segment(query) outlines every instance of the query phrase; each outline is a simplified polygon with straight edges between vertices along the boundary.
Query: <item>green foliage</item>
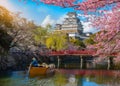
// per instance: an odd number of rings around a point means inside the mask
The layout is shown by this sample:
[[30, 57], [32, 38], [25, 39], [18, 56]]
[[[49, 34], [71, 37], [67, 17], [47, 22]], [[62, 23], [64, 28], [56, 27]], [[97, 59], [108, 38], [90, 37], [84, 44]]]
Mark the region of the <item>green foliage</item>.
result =
[[45, 26], [45, 30], [46, 28], [48, 32], [51, 33], [52, 33], [55, 28], [52, 27], [52, 25], [48, 24]]
[[44, 44], [48, 33], [46, 28], [40, 27], [38, 28], [33, 30], [33, 36], [36, 43], [39, 44], [41, 43]]
[[93, 39], [89, 38], [90, 39], [85, 39], [84, 42], [86, 45], [94, 44], [95, 42], [94, 43]]
[[84, 48], [86, 47], [84, 43], [83, 42], [83, 41], [77, 39], [75, 43], [75, 45], [77, 45]]
[[64, 35], [60, 33], [52, 33], [54, 34], [50, 34], [46, 41], [46, 46], [49, 48], [51, 48], [55, 50], [61, 50], [66, 48], [65, 43], [67, 42], [66, 35]]
[[85, 48], [86, 47], [84, 43], [82, 43], [84, 42], [80, 40], [75, 38], [70, 38], [70, 41], [73, 45], [78, 46]]
[[84, 40], [85, 45], [92, 45], [96, 43], [94, 40], [95, 35], [96, 34], [92, 35], [87, 39]]
[[49, 30], [50, 29], [53, 27], [49, 24], [47, 24], [45, 28]]

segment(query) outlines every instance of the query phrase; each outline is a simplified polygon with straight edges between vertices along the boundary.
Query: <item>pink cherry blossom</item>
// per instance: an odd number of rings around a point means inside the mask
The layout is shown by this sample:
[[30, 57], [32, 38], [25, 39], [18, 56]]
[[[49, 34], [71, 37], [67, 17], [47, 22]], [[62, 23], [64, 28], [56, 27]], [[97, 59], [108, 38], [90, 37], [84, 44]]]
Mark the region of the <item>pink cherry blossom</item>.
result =
[[[109, 56], [113, 53], [118, 53], [115, 55], [117, 55], [115, 59], [117, 62], [120, 61], [120, 0], [84, 0], [81, 2], [78, 1], [80, 0], [32, 0], [36, 2], [38, 2], [38, 1], [42, 2], [46, 4], [55, 5], [65, 7], [70, 7], [76, 10], [81, 10], [85, 12], [87, 14], [91, 13], [89, 12], [96, 14], [94, 15], [95, 17], [91, 19], [89, 19], [92, 24], [93, 27], [98, 29], [101, 32], [97, 33], [96, 34], [96, 38], [94, 39], [96, 43], [96, 44], [88, 46], [88, 48], [90, 48], [98, 51], [95, 53], [98, 55], [100, 55], [100, 57], [105, 57]], [[106, 8], [106, 9], [103, 8], [107, 7]], [[109, 9], [109, 10], [107, 9], [108, 7]], [[97, 15], [98, 14], [100, 15]]]

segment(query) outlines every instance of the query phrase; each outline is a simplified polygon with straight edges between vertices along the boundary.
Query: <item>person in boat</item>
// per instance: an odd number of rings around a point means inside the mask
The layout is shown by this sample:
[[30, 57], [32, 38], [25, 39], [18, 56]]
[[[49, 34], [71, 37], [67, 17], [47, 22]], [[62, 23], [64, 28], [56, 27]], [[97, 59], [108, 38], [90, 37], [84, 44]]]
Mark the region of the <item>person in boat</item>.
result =
[[30, 66], [36, 67], [40, 66], [38, 62], [34, 56], [32, 59], [32, 63], [31, 61]]

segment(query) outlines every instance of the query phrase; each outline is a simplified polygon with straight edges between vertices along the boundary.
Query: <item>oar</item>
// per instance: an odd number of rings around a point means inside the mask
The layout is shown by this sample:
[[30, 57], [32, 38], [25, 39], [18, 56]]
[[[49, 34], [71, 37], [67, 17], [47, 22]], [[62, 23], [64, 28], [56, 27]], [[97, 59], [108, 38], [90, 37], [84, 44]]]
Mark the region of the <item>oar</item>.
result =
[[27, 72], [27, 73], [29, 77], [30, 70], [32, 65], [30, 63], [30, 65]]

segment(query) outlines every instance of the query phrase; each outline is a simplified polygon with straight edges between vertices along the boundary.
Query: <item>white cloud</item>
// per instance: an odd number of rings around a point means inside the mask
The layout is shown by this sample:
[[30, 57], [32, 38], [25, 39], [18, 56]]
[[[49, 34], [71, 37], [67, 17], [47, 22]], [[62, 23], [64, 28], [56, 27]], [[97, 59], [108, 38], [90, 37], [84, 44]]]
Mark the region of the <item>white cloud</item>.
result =
[[56, 24], [62, 24], [64, 20], [64, 18], [68, 17], [66, 15], [62, 15], [59, 19], [58, 17], [58, 20], [53, 19], [50, 15], [47, 15], [41, 24], [41, 26], [45, 27], [48, 23], [49, 24], [53, 26]]
[[91, 15], [85, 14], [87, 15], [83, 14], [78, 14], [78, 17], [80, 17], [84, 19], [88, 19], [90, 21], [94, 20], [95, 15]]
[[85, 18], [88, 18], [89, 22], [87, 21], [88, 22], [81, 21], [82, 25], [83, 25], [84, 31], [82, 32], [90, 32], [94, 33], [98, 31], [92, 26], [92, 22], [89, 21], [93, 21], [95, 16], [94, 15], [90, 15], [78, 14], [78, 17], [82, 17], [84, 21]]
[[62, 15], [57, 21], [58, 24], [62, 24], [65, 19], [67, 16], [68, 15]]
[[11, 11], [15, 10], [14, 9], [13, 5], [10, 3], [10, 0], [0, 0], [0, 5], [5, 7], [6, 8]]
[[93, 27], [92, 27], [91, 23], [92, 24], [91, 22], [85, 22], [81, 21], [82, 25], [83, 25], [84, 31], [82, 32], [90, 32], [94, 33], [98, 31]]
[[47, 15], [41, 24], [41, 26], [45, 27], [47, 24], [54, 25], [55, 23], [55, 21], [56, 20], [52, 19], [50, 15]]
[[91, 18], [91, 17], [94, 18], [95, 16], [96, 15], [92, 15], [86, 14], [87, 15], [83, 14], [78, 14], [78, 18], [79, 17]]

